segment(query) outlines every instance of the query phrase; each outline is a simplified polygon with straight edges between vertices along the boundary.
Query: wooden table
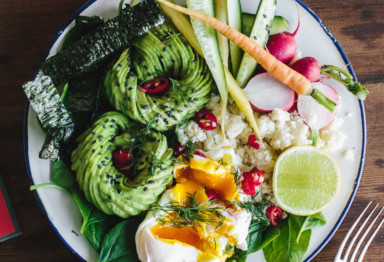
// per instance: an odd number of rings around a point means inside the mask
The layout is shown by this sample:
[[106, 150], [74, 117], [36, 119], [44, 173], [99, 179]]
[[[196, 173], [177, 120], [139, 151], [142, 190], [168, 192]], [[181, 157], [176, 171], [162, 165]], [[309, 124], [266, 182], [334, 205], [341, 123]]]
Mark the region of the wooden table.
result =
[[[2, 0], [0, 4], [0, 66], [1, 88], [0, 111], [0, 169], [21, 227], [23, 234], [0, 244], [0, 261], [77, 261], [77, 257], [69, 250], [56, 234], [41, 211], [33, 194], [29, 189], [29, 181], [24, 159], [23, 136], [23, 124], [26, 98], [20, 86], [25, 82], [32, 79], [42, 57], [58, 30], [76, 10], [84, 4], [86, 0], [66, 0], [56, 1], [42, 0], [26, 1], [16, 0], [10, 1]], [[384, 1], [376, 0], [351, 0], [347, 1], [329, 0], [306, 0], [305, 3], [320, 16], [342, 45], [352, 63], [359, 80], [368, 87], [370, 93], [365, 103], [367, 119], [367, 150], [363, 175], [354, 203], [341, 226], [332, 239], [313, 261], [332, 261], [343, 237], [362, 208], [370, 199], [384, 204], [384, 189], [382, 173], [384, 169], [384, 137], [383, 133], [384, 123], [383, 113], [384, 107], [384, 76], [383, 72], [384, 64]], [[373, 242], [366, 257], [366, 261], [384, 261], [384, 230], [382, 230]]]

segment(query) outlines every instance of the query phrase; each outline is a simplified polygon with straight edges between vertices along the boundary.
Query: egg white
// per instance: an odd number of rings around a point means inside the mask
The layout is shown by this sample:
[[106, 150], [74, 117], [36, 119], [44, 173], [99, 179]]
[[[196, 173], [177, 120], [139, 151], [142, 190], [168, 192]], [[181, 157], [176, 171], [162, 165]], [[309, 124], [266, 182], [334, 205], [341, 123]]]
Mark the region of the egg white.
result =
[[[159, 213], [155, 216], [150, 211], [139, 226], [135, 237], [137, 253], [140, 260], [144, 262], [202, 262], [220, 262], [221, 260], [213, 255], [208, 257], [203, 255], [204, 259], [200, 258], [203, 252], [191, 245], [175, 240], [169, 240], [157, 238], [150, 229], [160, 223], [155, 218], [164, 214]], [[247, 243], [246, 238], [248, 234], [248, 230], [251, 219], [251, 214], [244, 210], [235, 211], [225, 210], [223, 214], [233, 226], [230, 232], [226, 232], [237, 240], [236, 247], [243, 250], [247, 250]], [[172, 190], [170, 189], [165, 192], [159, 201], [161, 206], [174, 200]], [[226, 245], [230, 241], [225, 237], [216, 238], [217, 248], [220, 253], [224, 253]]]

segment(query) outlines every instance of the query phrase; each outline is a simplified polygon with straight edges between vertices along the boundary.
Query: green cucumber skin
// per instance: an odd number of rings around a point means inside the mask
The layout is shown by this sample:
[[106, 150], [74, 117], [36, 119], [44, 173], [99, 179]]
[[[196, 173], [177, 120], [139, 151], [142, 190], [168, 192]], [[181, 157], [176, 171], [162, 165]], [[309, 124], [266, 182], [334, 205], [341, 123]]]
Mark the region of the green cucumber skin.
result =
[[[276, 6], [276, 0], [261, 0], [258, 9], [254, 23], [249, 37], [258, 44], [263, 47], [264, 47], [268, 39], [270, 32], [270, 28], [275, 14]], [[247, 83], [254, 73], [256, 69], [257, 64], [256, 60], [246, 53], [244, 53], [236, 79], [240, 87], [244, 88]]]
[[[270, 35], [271, 35], [279, 33], [290, 30], [289, 29], [289, 24], [288, 20], [284, 17], [280, 16], [275, 16], [273, 19], [271, 27]], [[253, 14], [246, 13], [242, 13], [242, 33], [248, 36], [249, 36], [250, 32], [251, 32], [253, 23], [255, 19], [255, 15]]]
[[289, 23], [287, 19], [281, 16], [275, 16], [272, 23], [271, 27], [271, 31], [270, 33], [271, 35], [280, 33], [289, 30]]
[[[228, 97], [228, 92], [225, 73], [218, 42], [216, 30], [215, 30], [210, 26], [196, 19], [191, 18], [192, 26], [203, 52], [205, 59], [215, 81], [220, 94], [221, 98], [224, 103], [227, 103]], [[214, 8], [214, 4], [213, 0], [187, 0], [187, 8], [198, 11], [209, 15], [215, 17]]]
[[[242, 12], [240, 0], [227, 0], [228, 25], [233, 28], [240, 32], [242, 32], [243, 31]], [[231, 69], [232, 75], [237, 75], [239, 68], [243, 52], [241, 48], [237, 45], [230, 41], [230, 55]]]

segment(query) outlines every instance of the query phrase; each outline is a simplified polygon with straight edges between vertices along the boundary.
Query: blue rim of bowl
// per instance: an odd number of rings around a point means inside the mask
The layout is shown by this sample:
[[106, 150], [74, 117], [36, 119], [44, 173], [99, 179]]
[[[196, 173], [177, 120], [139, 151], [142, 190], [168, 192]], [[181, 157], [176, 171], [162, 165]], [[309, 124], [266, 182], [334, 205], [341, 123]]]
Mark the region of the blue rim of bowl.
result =
[[[348, 211], [351, 206], [358, 189], [360, 182], [363, 170], [365, 160], [366, 140], [366, 122], [365, 111], [363, 103], [360, 99], [359, 102], [362, 121], [362, 142], [361, 161], [359, 166], [359, 170], [357, 176], [355, 180], [353, 191], [342, 213], [334, 226], [331, 231], [328, 235], [323, 241], [304, 261], [306, 262], [312, 260], [325, 246], [337, 231], [345, 217]], [[324, 31], [331, 39], [338, 50], [344, 61], [348, 66], [347, 66], [355, 81], [357, 80], [356, 76], [349, 59], [340, 44], [335, 37], [328, 28], [323, 22], [320, 17], [301, 1], [300, 0], [296, 0], [307, 12], [311, 14], [314, 19], [318, 22]]]
[[[365, 160], [366, 140], [366, 120], [363, 102], [359, 100], [362, 122], [362, 143], [361, 160], [357, 176], [354, 185], [353, 191], [341, 215], [329, 234], [323, 241], [304, 261], [310, 261], [320, 252], [334, 235], [344, 219], [348, 211], [351, 206], [359, 186], [363, 170]], [[345, 52], [339, 43], [317, 14], [301, 1], [297, 0], [295, 1], [302, 6], [307, 12], [311, 14], [313, 18], [317, 21], [324, 31], [331, 39], [338, 50], [344, 61], [348, 65], [348, 69], [356, 81], [356, 76], [352, 66]], [[29, 102], [27, 102], [25, 110], [24, 125], [23, 130], [25, 159], [29, 178], [33, 186], [35, 184], [33, 180], [29, 162], [28, 149], [28, 122]], [[76, 17], [90, 6], [98, 0], [90, 0], [77, 11], [67, 22], [56, 35], [43, 57], [42, 61], [44, 61], [48, 55], [51, 49], [58, 39], [69, 25], [74, 21]], [[56, 233], [68, 248], [83, 261], [87, 261], [79, 255], [66, 241], [60, 234], [57, 228], [49, 218], [46, 210], [36, 190], [34, 194], [41, 209]]]

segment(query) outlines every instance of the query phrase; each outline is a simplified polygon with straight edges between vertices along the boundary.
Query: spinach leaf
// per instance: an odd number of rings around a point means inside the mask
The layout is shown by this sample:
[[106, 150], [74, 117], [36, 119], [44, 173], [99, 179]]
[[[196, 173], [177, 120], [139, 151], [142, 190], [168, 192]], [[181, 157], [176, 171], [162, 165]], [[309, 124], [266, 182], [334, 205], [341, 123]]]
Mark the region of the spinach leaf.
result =
[[91, 218], [90, 220], [93, 220], [93, 223], [88, 224], [85, 228], [84, 233], [85, 236], [94, 248], [95, 250], [100, 251], [101, 245], [104, 238], [109, 231], [117, 224], [121, 221], [121, 219], [117, 217], [113, 216], [108, 216], [104, 214], [104, 219], [99, 219], [101, 220], [96, 221]]
[[66, 189], [70, 192], [71, 192], [77, 187], [77, 183], [74, 176], [71, 171], [70, 171], [62, 159], [57, 161], [53, 162], [51, 168], [51, 179], [55, 184], [60, 186]]
[[95, 250], [99, 251], [101, 246], [102, 241], [105, 236], [120, 220], [118, 217], [110, 216], [105, 214], [99, 210], [91, 203], [86, 200], [83, 194], [79, 189], [76, 181], [74, 176], [63, 160], [59, 160], [52, 163], [51, 175], [51, 179], [54, 183], [54, 184], [67, 190], [71, 194], [75, 201], [78, 207], [83, 218], [82, 226], [80, 232], [83, 233], [88, 240], [95, 249]]
[[307, 217], [301, 216], [297, 216], [290, 214], [288, 218], [282, 221], [279, 226], [279, 230], [280, 234], [275, 238], [269, 244], [263, 248], [264, 256], [267, 261], [272, 261], [277, 262], [281, 261], [288, 262], [296, 262], [302, 261], [307, 250], [309, 243], [311, 235], [311, 228], [319, 226], [323, 224], [325, 220], [322, 215], [315, 215], [308, 219]]
[[298, 236], [296, 240], [298, 242], [302, 233], [303, 232], [309, 229], [314, 229], [312, 228], [320, 227], [326, 224], [326, 221], [322, 213], [318, 213], [311, 216], [307, 216], [302, 224], [302, 225], [298, 234]]
[[131, 217], [121, 222], [114, 227], [105, 237], [102, 243], [100, 254], [98, 261], [101, 262], [119, 262], [117, 261], [134, 262], [139, 261], [136, 250], [135, 239], [136, 230], [143, 219], [143, 216], [134, 216], [136, 217]]

